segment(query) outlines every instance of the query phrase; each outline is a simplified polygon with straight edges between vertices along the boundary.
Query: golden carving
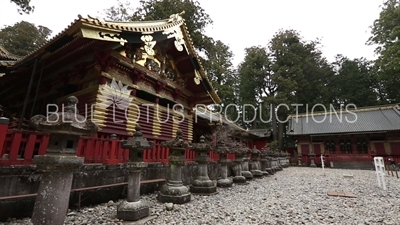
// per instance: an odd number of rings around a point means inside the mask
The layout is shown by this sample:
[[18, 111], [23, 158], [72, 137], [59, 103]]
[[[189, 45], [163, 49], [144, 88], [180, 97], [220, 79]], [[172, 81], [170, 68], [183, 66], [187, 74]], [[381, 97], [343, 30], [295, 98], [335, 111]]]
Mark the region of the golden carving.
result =
[[144, 48], [144, 49], [148, 55], [149, 55], [153, 56], [155, 53], [154, 49], [152, 48], [156, 45], [156, 41], [152, 41], [153, 39], [154, 38], [150, 35], [143, 35], [141, 38], [141, 40], [145, 43]]
[[154, 60], [156, 59], [146, 58], [144, 66], [148, 69], [157, 73], [159, 73], [161, 69], [159, 63], [158, 63]]

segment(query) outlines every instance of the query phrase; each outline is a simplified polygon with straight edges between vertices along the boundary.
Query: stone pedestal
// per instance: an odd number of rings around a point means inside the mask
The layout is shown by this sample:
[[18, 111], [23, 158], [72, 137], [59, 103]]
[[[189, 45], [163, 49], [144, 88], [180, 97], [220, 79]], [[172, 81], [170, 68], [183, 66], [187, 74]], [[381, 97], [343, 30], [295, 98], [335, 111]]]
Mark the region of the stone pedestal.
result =
[[269, 169], [268, 162], [269, 164], [268, 159], [269, 147], [267, 145], [261, 150], [260, 155], [260, 169], [265, 177], [266, 176], [273, 175], [268, 171], [267, 170], [268, 167]]
[[147, 167], [147, 163], [141, 162], [128, 162], [125, 168], [129, 171], [128, 180], [127, 199], [122, 202], [118, 205], [117, 212], [117, 218], [122, 220], [129, 221], [135, 221], [149, 216], [150, 212], [148, 203], [140, 199], [140, 180], [141, 170]]
[[228, 171], [228, 165], [230, 161], [231, 160], [226, 159], [226, 155], [225, 154], [225, 159], [222, 158], [222, 154], [221, 156], [220, 163], [220, 174], [221, 178], [217, 180], [217, 186], [220, 187], [224, 188], [227, 187], [231, 187], [233, 183], [233, 181], [227, 177]]
[[316, 167], [315, 160], [315, 154], [309, 154], [310, 162], [310, 167]]
[[30, 121], [30, 126], [41, 132], [45, 132], [50, 134], [48, 149], [45, 155], [38, 155], [34, 156], [33, 161], [37, 166], [40, 171], [43, 171], [35, 203], [31, 222], [35, 225], [42, 225], [46, 224], [57, 225], [63, 225], [69, 204], [69, 198], [74, 171], [79, 169], [84, 162], [84, 158], [76, 156], [77, 147], [80, 136], [86, 135], [90, 136], [98, 131], [97, 125], [78, 114], [76, 107], [78, 100], [75, 96], [71, 96], [67, 98], [67, 106], [63, 107], [64, 112], [55, 112], [46, 117], [42, 115], [33, 116]]
[[169, 158], [170, 168], [166, 184], [162, 186], [161, 190], [158, 193], [158, 200], [164, 203], [169, 202], [167, 203], [181, 204], [185, 203], [190, 202], [191, 198], [191, 194], [188, 187], [184, 186], [182, 180], [182, 168], [185, 163], [185, 149], [189, 148], [189, 144], [182, 139], [182, 131], [178, 130], [176, 138], [174, 140], [167, 142], [163, 142], [162, 144], [170, 149], [170, 154]]
[[267, 159], [262, 157], [260, 160], [260, 169], [263, 175], [264, 176], [268, 176], [270, 175], [269, 172], [266, 171], [266, 169]]
[[279, 156], [275, 159], [277, 159], [277, 169], [280, 171], [282, 171], [284, 167], [284, 163], [283, 159], [284, 161], [283, 157]]
[[248, 156], [246, 155], [243, 159], [242, 164], [242, 168], [241, 175], [245, 177], [247, 180], [251, 180], [253, 179], [253, 175], [249, 170], [249, 162], [250, 160]]
[[190, 187], [190, 192], [194, 193], [205, 194], [212, 194], [217, 192], [217, 188], [213, 181], [211, 181], [208, 175], [208, 166], [209, 160], [210, 158], [209, 153], [211, 149], [211, 146], [205, 143], [205, 138], [203, 135], [200, 139], [200, 142], [193, 145], [192, 148], [196, 153], [196, 161], [198, 164], [198, 174], [197, 176]]
[[255, 178], [260, 178], [264, 176], [263, 172], [260, 169], [260, 163], [259, 161], [260, 151], [256, 149], [253, 149], [252, 152], [252, 156], [251, 161], [252, 167], [250, 171]]
[[216, 149], [216, 152], [220, 154], [220, 179], [218, 179], [217, 184], [218, 187], [222, 187], [223, 188], [227, 187], [231, 187], [233, 183], [232, 179], [229, 179], [227, 175], [228, 175], [228, 165], [230, 161], [230, 160], [227, 159], [227, 154], [232, 152], [230, 150], [227, 146], [226, 146], [224, 142], [219, 142]]
[[271, 156], [268, 156], [267, 158], [266, 156], [267, 162], [266, 164], [267, 166], [265, 170], [270, 174], [273, 175], [275, 174], [275, 170], [273, 168], [273, 158]]
[[276, 156], [274, 155], [275, 156], [271, 157], [272, 163], [271, 167], [274, 172], [275, 172], [279, 171], [278, 160]]
[[302, 155], [298, 156], [298, 166], [302, 166], [302, 156], [300, 156]]
[[125, 169], [128, 173], [128, 180], [127, 199], [122, 202], [118, 205], [117, 212], [117, 218], [121, 220], [130, 221], [136, 221], [143, 218], [149, 216], [150, 212], [148, 203], [140, 199], [140, 187], [141, 171], [147, 167], [147, 163], [143, 162], [143, 151], [146, 149], [151, 149], [154, 143], [148, 141], [143, 136], [141, 132], [141, 127], [137, 124], [135, 128], [135, 133], [133, 137], [126, 141], [121, 141], [121, 148], [129, 150], [129, 162], [125, 164]]
[[39, 187], [38, 195], [37, 195], [31, 220], [34, 225], [50, 224], [59, 225], [63, 225], [68, 207], [72, 181], [73, 179], [73, 172], [78, 169], [84, 162], [84, 157], [68, 156], [46, 155], [36, 155], [33, 159], [34, 164], [36, 164], [39, 170], [43, 171]]
[[235, 175], [233, 179], [233, 183], [242, 184], [243, 184], [247, 183], [246, 179], [242, 174], [242, 169], [243, 155], [237, 155], [236, 153], [234, 162], [235, 164]]

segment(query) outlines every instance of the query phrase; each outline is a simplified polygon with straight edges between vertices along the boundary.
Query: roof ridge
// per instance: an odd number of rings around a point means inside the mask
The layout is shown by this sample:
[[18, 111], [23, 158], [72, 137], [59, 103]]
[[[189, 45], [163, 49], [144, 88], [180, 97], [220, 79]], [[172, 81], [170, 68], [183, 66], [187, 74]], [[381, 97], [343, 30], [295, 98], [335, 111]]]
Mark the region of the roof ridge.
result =
[[335, 114], [341, 111], [341, 113], [353, 113], [369, 111], [373, 111], [387, 109], [394, 109], [399, 104], [391, 104], [389, 105], [380, 105], [363, 107], [352, 109], [334, 109], [332, 112], [330, 109], [324, 112], [324, 111], [311, 112], [295, 114], [289, 114], [290, 117], [306, 117], [313, 116], [330, 115]]
[[[141, 32], [151, 32], [148, 30], [141, 30], [145, 28], [138, 28], [134, 30], [130, 27], [121, 26], [116, 24], [108, 23], [105, 21], [95, 17], [88, 15], [86, 19], [79, 14], [78, 14], [76, 19], [72, 22], [64, 29], [37, 48], [26, 55], [19, 58], [14, 66], [18, 66], [21, 63], [26, 59], [32, 56], [37, 53], [47, 45], [53, 42], [73, 27], [80, 22], [83, 23], [87, 23], [96, 25], [105, 26], [105, 28], [118, 29], [127, 30], [131, 30]], [[167, 29], [177, 25], [181, 25], [184, 23], [184, 19], [180, 16], [185, 12], [183, 10], [183, 12], [171, 15], [169, 19], [166, 19], [167, 23], [170, 27], [164, 29]], [[153, 22], [155, 21], [149, 21], [150, 22], [148, 23]]]
[[19, 56], [8, 51], [4, 46], [0, 45], [0, 55], [2, 55], [6, 58], [10, 59], [11, 60], [17, 60], [23, 57], [21, 56]]
[[400, 116], [400, 106], [398, 105], [394, 106], [393, 107], [394, 111]]

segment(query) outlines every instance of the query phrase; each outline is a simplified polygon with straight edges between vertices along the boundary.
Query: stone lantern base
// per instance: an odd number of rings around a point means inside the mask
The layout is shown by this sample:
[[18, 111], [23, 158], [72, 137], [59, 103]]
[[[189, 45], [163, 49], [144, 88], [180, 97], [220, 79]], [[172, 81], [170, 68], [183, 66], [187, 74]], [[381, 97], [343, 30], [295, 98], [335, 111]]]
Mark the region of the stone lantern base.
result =
[[217, 182], [217, 186], [222, 188], [231, 187], [232, 187], [233, 183], [233, 181], [231, 179], [227, 178], [223, 179], [219, 179]]
[[[63, 224], [67, 211], [73, 177], [73, 172], [81, 166], [84, 161], [84, 157], [55, 155], [37, 155], [33, 158], [33, 162], [37, 165], [39, 169], [44, 170], [35, 203], [33, 214], [31, 220], [34, 225], [42, 224]], [[47, 212], [51, 211], [51, 213]]]
[[238, 176], [240, 175], [233, 177], [233, 183], [242, 184], [246, 184], [247, 182], [246, 178], [243, 176]]
[[265, 171], [261, 171], [264, 177], [265, 176], [269, 176], [271, 174], [269, 172]]
[[140, 199], [140, 178], [141, 170], [147, 167], [147, 163], [141, 162], [128, 162], [125, 166], [129, 173], [128, 180], [127, 200], [125, 200], [118, 205], [117, 210], [117, 218], [121, 220], [128, 221], [136, 221], [140, 219], [144, 218], [150, 215], [149, 204], [146, 202]]
[[249, 171], [243, 171], [242, 170], [241, 175], [247, 179], [248, 180], [252, 180], [253, 178], [253, 174]]
[[[237, 170], [234, 177], [233, 178], [233, 183], [241, 184], [245, 184], [247, 183], [247, 179], [241, 174], [243, 174], [241, 170], [241, 169], [242, 168], [238, 169]], [[235, 161], [236, 167], [241, 167], [241, 161]]]
[[190, 192], [193, 193], [197, 193], [210, 194], [215, 193], [217, 192], [217, 188], [214, 183], [215, 182], [211, 181], [207, 176], [208, 179], [204, 178], [204, 179], [195, 179], [190, 187]]
[[150, 212], [148, 203], [141, 200], [140, 200], [136, 202], [130, 202], [124, 201], [119, 204], [117, 212], [117, 218], [122, 220], [129, 221], [136, 221], [145, 217], [149, 216]]
[[179, 184], [176, 186], [174, 186], [169, 183], [164, 185], [163, 185], [161, 189], [158, 194], [158, 200], [161, 202], [166, 203], [183, 204], [191, 201], [191, 194], [186, 186], [181, 185], [183, 184]]
[[231, 187], [233, 183], [232, 179], [231, 179], [227, 177], [228, 165], [230, 161], [226, 159], [226, 154], [225, 156], [221, 156], [223, 157], [220, 161], [221, 165], [220, 169], [221, 173], [221, 178], [217, 180], [217, 187], [225, 188], [230, 187]]
[[250, 171], [254, 178], [262, 178], [264, 175], [264, 173], [260, 170], [252, 170]]
[[309, 154], [310, 162], [310, 167], [316, 167], [315, 160], [315, 154]]

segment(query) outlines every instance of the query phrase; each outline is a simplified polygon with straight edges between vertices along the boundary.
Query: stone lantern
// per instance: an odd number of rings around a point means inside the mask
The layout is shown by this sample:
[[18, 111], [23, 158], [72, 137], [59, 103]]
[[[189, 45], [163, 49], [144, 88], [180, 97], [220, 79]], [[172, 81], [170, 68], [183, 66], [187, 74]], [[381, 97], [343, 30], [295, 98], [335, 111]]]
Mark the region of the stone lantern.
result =
[[235, 161], [234, 159], [235, 167], [235, 176], [233, 179], [233, 183], [242, 184], [247, 184], [246, 178], [242, 175], [242, 165], [243, 159], [247, 153], [247, 149], [243, 148], [240, 144], [237, 143], [233, 149], [233, 150], [235, 154]]
[[300, 153], [297, 158], [298, 162], [298, 166], [302, 166], [302, 156]]
[[200, 139], [200, 143], [194, 143], [191, 149], [196, 152], [196, 161], [198, 164], [198, 173], [197, 177], [193, 182], [190, 188], [190, 192], [195, 193], [208, 194], [212, 194], [217, 192], [217, 190], [216, 186], [213, 181], [211, 181], [208, 175], [208, 165], [210, 158], [209, 153], [211, 150], [211, 146], [205, 142], [205, 137], [201, 135]]
[[55, 225], [62, 225], [64, 222], [69, 203], [70, 191], [73, 178], [73, 172], [79, 169], [84, 162], [84, 158], [76, 156], [77, 147], [80, 136], [91, 136], [98, 131], [98, 126], [84, 117], [78, 114], [77, 108], [78, 99], [74, 96], [67, 97], [67, 106], [63, 108], [63, 112], [52, 113], [47, 117], [40, 115], [33, 116], [30, 121], [30, 125], [37, 130], [41, 132], [45, 132], [50, 134], [48, 149], [45, 155], [35, 155], [33, 161], [43, 173], [35, 203], [33, 213], [31, 220], [34, 225], [50, 224]]
[[315, 160], [315, 156], [316, 156], [313, 152], [308, 155], [310, 159], [310, 167], [316, 167]]
[[259, 157], [261, 153], [260, 150], [256, 149], [255, 145], [253, 149], [251, 149], [251, 153], [252, 159], [251, 157], [252, 167], [250, 172], [252, 173], [253, 177], [259, 178], [264, 176], [263, 172], [260, 169], [259, 161]]
[[149, 205], [145, 202], [140, 199], [140, 178], [142, 170], [147, 167], [147, 163], [143, 162], [143, 151], [147, 149], [151, 149], [154, 143], [144, 138], [141, 132], [141, 128], [138, 123], [135, 128], [135, 132], [132, 138], [128, 140], [121, 141], [121, 148], [129, 150], [129, 161], [125, 164], [125, 168], [128, 173], [128, 179], [127, 200], [121, 202], [117, 209], [117, 218], [122, 220], [131, 221], [135, 221], [148, 216], [149, 214]]
[[268, 162], [270, 163], [268, 163], [270, 170], [271, 168], [272, 174], [273, 174], [277, 172], [277, 162], [276, 155], [274, 151], [269, 151], [268, 154]]
[[170, 141], [162, 142], [162, 145], [170, 149], [170, 154], [169, 158], [170, 168], [166, 184], [164, 184], [158, 194], [158, 200], [163, 203], [168, 202], [168, 203], [181, 204], [191, 201], [191, 193], [189, 192], [189, 188], [183, 185], [182, 178], [182, 168], [185, 164], [185, 150], [189, 147], [189, 143], [182, 139], [182, 131], [178, 130], [176, 134], [176, 138]]
[[230, 161], [231, 160], [227, 159], [227, 155], [228, 153], [232, 153], [231, 149], [226, 146], [224, 142], [223, 143], [222, 141], [217, 143], [217, 147], [215, 152], [217, 152], [220, 156], [220, 173], [221, 178], [219, 180], [218, 178], [217, 185], [219, 187], [231, 187], [233, 183], [233, 181], [227, 177], [228, 173], [228, 165]]
[[245, 152], [242, 163], [242, 170], [241, 174], [248, 180], [252, 180], [253, 179], [253, 175], [249, 170], [249, 165], [250, 157], [247, 155], [252, 152], [251, 151], [247, 146], [244, 146], [243, 149], [244, 153]]
[[274, 153], [275, 158], [274, 156], [275, 164], [274, 162], [275, 166], [275, 169], [278, 171], [280, 171], [284, 169], [281, 167], [280, 160], [281, 159], [280, 154], [281, 156], [280, 152], [276, 151]]
[[290, 155], [289, 157], [288, 153], [284, 152], [283, 154], [284, 162], [284, 166], [283, 164], [284, 168], [288, 168], [290, 164]]
[[264, 176], [268, 176], [273, 174], [269, 166], [268, 155], [268, 151], [269, 149], [266, 145], [265, 148], [264, 146], [260, 152], [260, 169]]

